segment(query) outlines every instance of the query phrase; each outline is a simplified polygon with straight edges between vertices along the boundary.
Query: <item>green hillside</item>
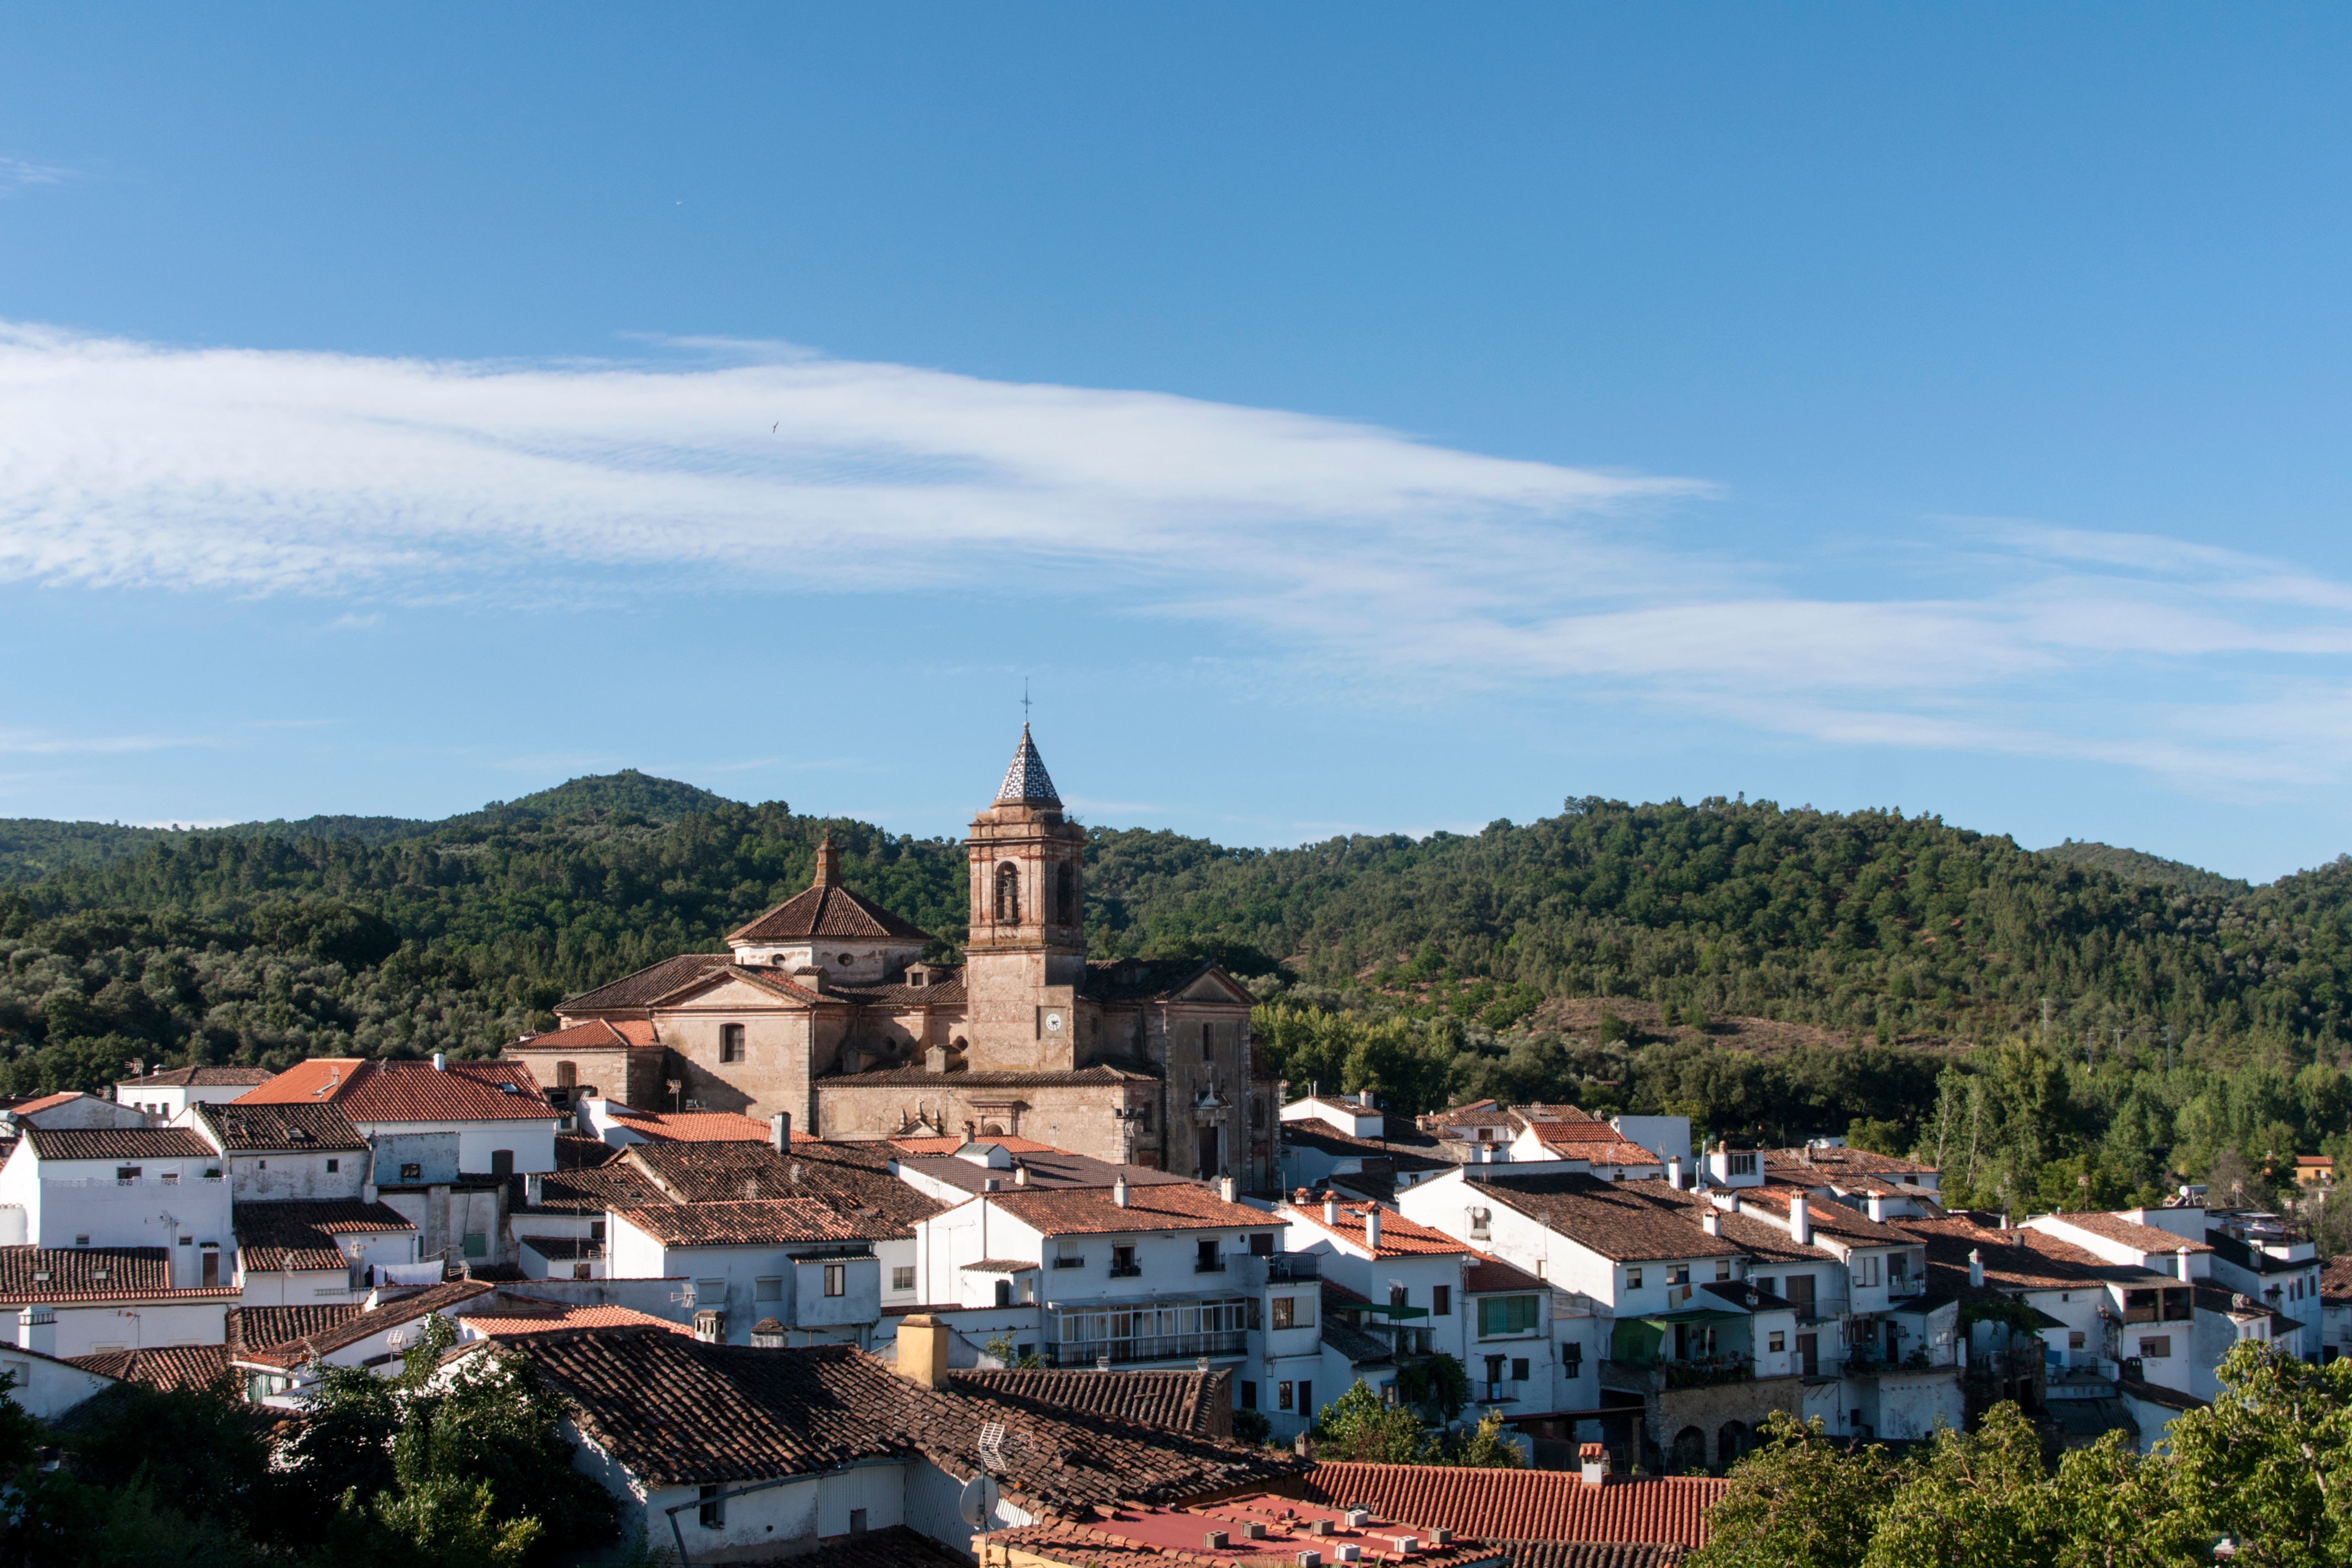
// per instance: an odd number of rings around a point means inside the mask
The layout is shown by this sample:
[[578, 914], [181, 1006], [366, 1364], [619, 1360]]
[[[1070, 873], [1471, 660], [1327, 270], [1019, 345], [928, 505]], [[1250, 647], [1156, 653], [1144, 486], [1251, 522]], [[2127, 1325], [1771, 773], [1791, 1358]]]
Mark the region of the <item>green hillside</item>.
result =
[[[1614, 1107], [1680, 1105], [1716, 1129], [1793, 1137], [1868, 1122], [1863, 1135], [1908, 1142], [1966, 1115], [1979, 1181], [2032, 1182], [2061, 1157], [2087, 1160], [2124, 1126], [2100, 1181], [2127, 1192], [2227, 1145], [2259, 1158], [2343, 1135], [2352, 1097], [2339, 1066], [2352, 1058], [2352, 861], [2242, 891], [2198, 890], [2024, 850], [2010, 840], [1893, 813], [1830, 814], [1718, 800], [1639, 805], [1582, 798], [1540, 822], [1425, 838], [1361, 836], [1283, 851], [1236, 850], [1161, 831], [1093, 831], [1086, 910], [1097, 952], [1213, 953], [1267, 998], [1258, 1029], [1268, 1064], [1294, 1079], [1381, 1089], [1408, 1106], [1482, 1091]], [[549, 1018], [554, 1001], [675, 952], [711, 948], [729, 928], [806, 885], [818, 837], [834, 835], [850, 883], [935, 933], [943, 958], [961, 943], [966, 876], [959, 845], [729, 802], [687, 785], [626, 773], [584, 780], [433, 825], [350, 818], [151, 837], [135, 849], [0, 889], [0, 1079], [17, 1092], [103, 1082], [127, 1059], [285, 1062], [310, 1053], [484, 1052]]]
[[2066, 863], [2105, 871], [2127, 880], [2159, 883], [2198, 895], [2225, 898], [2240, 896], [2252, 891], [2252, 883], [2130, 848], [2070, 839], [2036, 852]]

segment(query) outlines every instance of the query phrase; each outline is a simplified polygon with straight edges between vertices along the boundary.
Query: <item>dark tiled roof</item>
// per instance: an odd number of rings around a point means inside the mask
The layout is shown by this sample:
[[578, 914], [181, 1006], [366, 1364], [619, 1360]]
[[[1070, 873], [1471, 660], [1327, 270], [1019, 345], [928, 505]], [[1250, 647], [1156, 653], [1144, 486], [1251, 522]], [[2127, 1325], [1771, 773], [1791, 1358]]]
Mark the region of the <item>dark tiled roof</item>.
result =
[[729, 943], [738, 945], [815, 939], [896, 939], [911, 942], [929, 942], [929, 934], [864, 897], [836, 884], [814, 886], [769, 910], [727, 936]]
[[232, 1358], [307, 1335], [315, 1336], [329, 1333], [359, 1314], [362, 1308], [357, 1303], [314, 1303], [290, 1306], [250, 1306], [231, 1308], [227, 1315], [227, 1347]]
[[2352, 1304], [2352, 1253], [2326, 1259], [2320, 1276], [2320, 1295], [2323, 1301], [2331, 1304]]
[[1843, 1174], [1890, 1176], [1937, 1175], [1937, 1167], [1852, 1147], [1811, 1150], [1798, 1149], [1766, 1151], [1763, 1157], [1769, 1179], [1802, 1184], [1834, 1179]]
[[177, 1158], [216, 1159], [215, 1151], [196, 1133], [181, 1128], [97, 1128], [57, 1129], [28, 1125], [23, 1134], [42, 1160], [125, 1160]]
[[[1444, 1156], [1440, 1141], [1414, 1131], [1406, 1137], [1379, 1140], [1351, 1136], [1322, 1122], [1285, 1121], [1281, 1128], [1282, 1140], [1286, 1145], [1308, 1148], [1337, 1157], [1360, 1157], [1368, 1163], [1382, 1160], [1392, 1161], [1392, 1169], [1421, 1170], [1449, 1168], [1456, 1163]], [[1411, 1124], [1390, 1119], [1391, 1129]]]
[[619, 1212], [618, 1215], [667, 1247], [777, 1245], [867, 1239], [872, 1228], [849, 1222], [829, 1203], [812, 1198], [678, 1204]]
[[830, 1468], [861, 1459], [921, 1453], [954, 1479], [967, 1479], [982, 1468], [978, 1447], [984, 1426], [995, 1422], [1006, 1427], [1001, 1475], [1007, 1492], [1038, 1506], [1076, 1512], [1094, 1503], [1194, 1496], [1273, 1479], [1301, 1468], [1288, 1454], [1071, 1412], [1048, 1412], [967, 1391], [926, 1390], [852, 1347], [834, 1345], [780, 1350], [712, 1344], [673, 1333], [637, 1329], [537, 1337], [527, 1349], [542, 1378], [573, 1403], [583, 1434], [642, 1480], [662, 1487], [761, 1479]]
[[1612, 1182], [1580, 1173], [1514, 1176], [1478, 1174], [1466, 1179], [1470, 1189], [1517, 1210], [1600, 1256], [1621, 1261], [1740, 1256], [1742, 1250], [1727, 1238], [1706, 1237], [1687, 1207], [1685, 1197], [1660, 1182]]
[[1922, 1218], [1890, 1221], [1890, 1226], [1926, 1247], [1933, 1286], [1968, 1298], [1968, 1258], [1971, 1250], [1979, 1254], [1984, 1265], [1987, 1289], [1998, 1294], [2027, 1290], [2100, 1288], [2118, 1267], [2056, 1237], [2027, 1228], [1995, 1229], [1963, 1213], [1932, 1220]]
[[353, 1200], [237, 1203], [234, 1208], [234, 1225], [243, 1265], [247, 1273], [338, 1269], [350, 1264], [334, 1239], [341, 1235], [415, 1232], [415, 1225], [387, 1205]]
[[622, 1151], [594, 1137], [573, 1134], [558, 1133], [554, 1141], [557, 1168], [563, 1171], [592, 1169], [608, 1164], [621, 1157]]
[[311, 1103], [261, 1104], [232, 1102], [224, 1104], [204, 1103], [194, 1108], [194, 1115], [211, 1131], [225, 1152], [253, 1152], [363, 1151], [368, 1145], [342, 1111], [331, 1104]]
[[177, 1346], [104, 1352], [64, 1359], [87, 1371], [165, 1391], [205, 1387], [229, 1372], [228, 1348], [225, 1344]]
[[490, 1291], [490, 1285], [472, 1280], [431, 1286], [356, 1313], [333, 1327], [266, 1347], [256, 1348], [248, 1344], [241, 1359], [282, 1367], [300, 1366], [309, 1361], [364, 1340], [375, 1333], [410, 1322]]
[[1028, 1405], [1048, 1413], [1074, 1411], [1202, 1436], [1217, 1436], [1219, 1415], [1231, 1409], [1231, 1370], [1181, 1372], [1005, 1369], [952, 1373], [950, 1388], [981, 1394], [1004, 1402]]
[[995, 1178], [1003, 1191], [1058, 1190], [1075, 1187], [1109, 1187], [1122, 1173], [1132, 1186], [1189, 1181], [1175, 1173], [1135, 1166], [1122, 1166], [1084, 1156], [1049, 1149], [1043, 1152], [1015, 1154], [1015, 1163], [1028, 1172], [1028, 1181], [1017, 1187], [1013, 1169], [992, 1169], [951, 1154], [909, 1155], [900, 1161], [901, 1167], [976, 1194], [986, 1190], [986, 1181]]
[[[1079, 993], [1097, 1002], [1149, 1000], [1185, 989], [1218, 967], [1213, 962], [1202, 960], [1164, 960], [1124, 959], [1088, 961]], [[1231, 1004], [1237, 1006], [1248, 1005], [1244, 1002]]]
[[730, 964], [731, 952], [682, 954], [665, 959], [621, 978], [558, 1004], [555, 1010], [562, 1015], [609, 1010], [638, 1009], [695, 980], [711, 969]]
[[1392, 1348], [1388, 1341], [1361, 1329], [1351, 1326], [1339, 1317], [1326, 1318], [1320, 1333], [1323, 1343], [1346, 1357], [1351, 1363], [1358, 1366], [1384, 1363], [1393, 1359]]
[[2120, 1215], [2102, 1212], [2056, 1214], [2046, 1217], [2055, 1223], [2066, 1225], [2116, 1244], [2135, 1247], [2144, 1254], [2171, 1254], [2184, 1248], [2192, 1253], [2211, 1251], [2211, 1247], [2205, 1240], [2182, 1237], [2164, 1229], [2128, 1220]]
[[967, 992], [961, 972], [950, 978], [919, 986], [898, 983], [877, 985], [829, 985], [827, 994], [839, 996], [865, 1006], [896, 1009], [931, 1007], [963, 1007], [967, 1003]]
[[184, 1300], [235, 1300], [241, 1292], [235, 1287], [173, 1289], [167, 1250], [162, 1247], [109, 1247], [67, 1248], [0, 1246], [0, 1305], [76, 1300], [150, 1299], [167, 1295]]
[[626, 1161], [614, 1161], [595, 1168], [559, 1171], [543, 1174], [540, 1182], [540, 1200], [532, 1212], [559, 1214], [600, 1215], [610, 1209], [637, 1208], [673, 1201], [643, 1168]]
[[946, 1206], [888, 1173], [885, 1150], [813, 1141], [794, 1143], [791, 1156], [780, 1154], [767, 1143], [686, 1143], [634, 1145], [625, 1155], [626, 1168], [644, 1172], [668, 1199], [684, 1205], [772, 1199], [816, 1199], [837, 1210], [863, 1238], [908, 1237], [914, 1224], [942, 1211]]
[[120, 1086], [130, 1089], [253, 1086], [266, 1082], [274, 1075], [269, 1069], [254, 1067], [183, 1067], [163, 1070], [125, 1081]]
[[1684, 1560], [1686, 1549], [1677, 1544], [1617, 1542], [1542, 1542], [1509, 1543], [1509, 1568], [1676, 1568]]
[[971, 1568], [970, 1558], [958, 1554], [904, 1525], [831, 1540], [813, 1552], [790, 1557], [791, 1568]]
[[1316, 1465], [1306, 1476], [1306, 1492], [1310, 1499], [1365, 1508], [1376, 1514], [1493, 1541], [1563, 1541], [1702, 1546], [1707, 1538], [1706, 1510], [1722, 1498], [1730, 1482], [1714, 1478], [1610, 1478], [1598, 1487], [1586, 1484], [1579, 1472], [1496, 1469], [1439, 1466], [1331, 1463]]
[[1505, 1292], [1547, 1290], [1549, 1287], [1544, 1280], [1501, 1259], [1474, 1251], [1472, 1263], [1465, 1271], [1463, 1287], [1465, 1296]]

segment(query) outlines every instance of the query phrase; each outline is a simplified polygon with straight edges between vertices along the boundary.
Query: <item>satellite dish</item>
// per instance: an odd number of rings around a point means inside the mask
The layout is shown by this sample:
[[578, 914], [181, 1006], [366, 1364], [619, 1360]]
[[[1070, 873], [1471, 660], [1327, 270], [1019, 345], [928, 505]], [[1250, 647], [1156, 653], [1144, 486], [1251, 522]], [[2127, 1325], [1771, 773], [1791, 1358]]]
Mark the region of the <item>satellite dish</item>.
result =
[[959, 1504], [961, 1515], [968, 1526], [976, 1531], [984, 1529], [997, 1501], [998, 1489], [994, 1479], [984, 1472], [973, 1476], [962, 1488]]

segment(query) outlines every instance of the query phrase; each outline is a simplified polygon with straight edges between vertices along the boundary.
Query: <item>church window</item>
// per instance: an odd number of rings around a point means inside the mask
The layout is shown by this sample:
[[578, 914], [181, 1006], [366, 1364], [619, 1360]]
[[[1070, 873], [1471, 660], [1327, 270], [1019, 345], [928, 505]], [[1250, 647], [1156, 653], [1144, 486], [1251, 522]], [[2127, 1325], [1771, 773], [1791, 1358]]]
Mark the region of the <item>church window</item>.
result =
[[1201, 1031], [1201, 1050], [1202, 1058], [1206, 1060], [1212, 1057], [1213, 1049], [1213, 1024], [1203, 1023]]
[[1009, 861], [998, 866], [996, 876], [994, 921], [1003, 924], [1018, 924], [1020, 921], [1019, 871], [1016, 866]]
[[1076, 923], [1075, 910], [1075, 871], [1069, 864], [1064, 863], [1057, 868], [1055, 882], [1055, 923], [1066, 926]]
[[720, 1026], [720, 1059], [722, 1063], [740, 1062], [744, 1056], [744, 1026], [739, 1024], [727, 1024]]

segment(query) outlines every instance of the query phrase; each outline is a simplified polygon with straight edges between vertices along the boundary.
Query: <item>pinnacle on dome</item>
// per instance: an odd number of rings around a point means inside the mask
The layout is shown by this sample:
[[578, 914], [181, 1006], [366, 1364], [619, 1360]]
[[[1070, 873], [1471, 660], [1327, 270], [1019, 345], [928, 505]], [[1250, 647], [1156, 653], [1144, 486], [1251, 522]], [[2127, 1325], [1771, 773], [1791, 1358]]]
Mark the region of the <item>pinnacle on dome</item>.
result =
[[994, 804], [1029, 805], [1058, 807], [1061, 804], [1040, 755], [1032, 740], [1028, 725], [1024, 722], [1021, 739]]

